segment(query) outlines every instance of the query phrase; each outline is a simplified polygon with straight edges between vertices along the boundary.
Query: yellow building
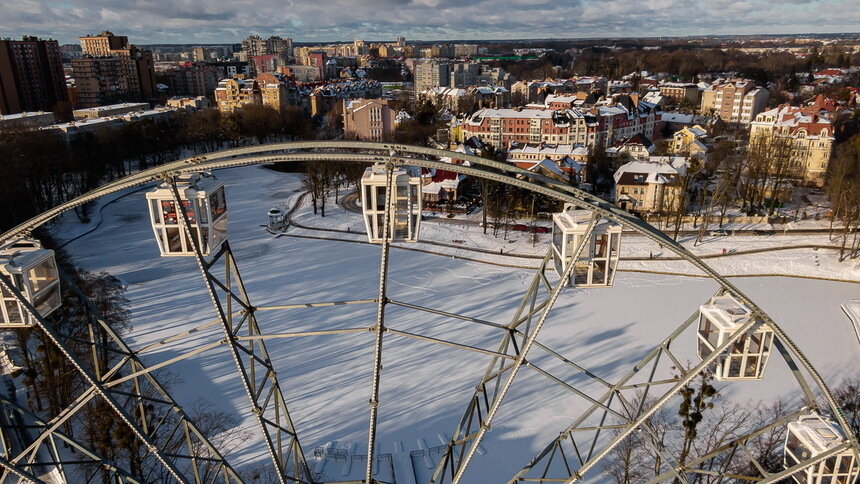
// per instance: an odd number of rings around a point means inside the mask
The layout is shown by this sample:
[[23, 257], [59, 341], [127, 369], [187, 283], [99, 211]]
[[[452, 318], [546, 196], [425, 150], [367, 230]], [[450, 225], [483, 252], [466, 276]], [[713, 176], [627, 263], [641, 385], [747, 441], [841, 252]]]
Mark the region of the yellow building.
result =
[[797, 107], [786, 105], [760, 113], [751, 124], [750, 137], [751, 146], [755, 144], [758, 137], [765, 136], [791, 140], [790, 163], [801, 182], [823, 186], [834, 140], [832, 125], [826, 115], [826, 111], [821, 111], [818, 106]]
[[459, 119], [454, 117], [449, 124], [449, 134], [450, 132], [449, 141], [452, 143], [464, 143], [464, 133], [463, 126]]
[[265, 73], [258, 76], [256, 80], [258, 84], [261, 94], [262, 104], [282, 113], [290, 106], [298, 105], [298, 93], [295, 85], [290, 83], [281, 75], [269, 73]]
[[245, 80], [232, 78], [220, 81], [218, 86], [215, 91], [215, 96], [217, 104], [219, 110], [225, 113], [231, 113], [247, 105], [262, 105], [262, 95], [257, 81], [252, 79]]
[[707, 136], [706, 130], [697, 124], [691, 127], [686, 127], [674, 133], [672, 140], [672, 152], [676, 154], [682, 154], [690, 156], [705, 156], [707, 148], [701, 140]]

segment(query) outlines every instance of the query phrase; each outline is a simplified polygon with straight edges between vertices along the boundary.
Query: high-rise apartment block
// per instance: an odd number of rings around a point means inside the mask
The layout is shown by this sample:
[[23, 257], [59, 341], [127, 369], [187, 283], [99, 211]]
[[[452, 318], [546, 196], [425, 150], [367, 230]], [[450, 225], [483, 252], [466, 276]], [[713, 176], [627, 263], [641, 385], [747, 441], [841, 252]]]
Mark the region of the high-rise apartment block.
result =
[[[156, 95], [154, 63], [152, 52], [129, 44], [127, 36], [116, 36], [112, 32], [106, 31], [98, 35], [81, 37], [80, 40], [84, 56], [72, 62], [80, 106], [87, 107], [127, 100], [148, 100]], [[125, 76], [124, 81], [116, 80], [116, 76]], [[123, 73], [117, 74], [117, 64]], [[91, 76], [107, 76], [107, 78], [95, 78]]]
[[132, 98], [129, 82], [125, 61], [118, 57], [85, 57], [80, 59], [76, 59], [71, 62], [75, 79], [75, 85], [78, 97], [77, 104], [81, 107], [92, 107], [116, 103], [128, 100]]
[[58, 42], [54, 40], [41, 40], [34, 37], [24, 37], [22, 41], [0, 40], [0, 114], [9, 114], [34, 111], [52, 111], [58, 103], [68, 99], [60, 52]]
[[428, 89], [439, 86], [448, 86], [450, 81], [450, 64], [445, 62], [430, 61], [416, 64], [414, 72], [414, 87], [416, 92], [422, 92]]
[[480, 64], [469, 62], [459, 62], [451, 65], [450, 68], [450, 72], [449, 87], [465, 87], [477, 85], [480, 68]]
[[704, 115], [715, 115], [725, 122], [747, 125], [766, 107], [769, 97], [769, 92], [764, 88], [756, 85], [754, 81], [742, 79], [735, 79], [727, 80], [721, 79], [716, 81], [702, 92], [700, 113]]

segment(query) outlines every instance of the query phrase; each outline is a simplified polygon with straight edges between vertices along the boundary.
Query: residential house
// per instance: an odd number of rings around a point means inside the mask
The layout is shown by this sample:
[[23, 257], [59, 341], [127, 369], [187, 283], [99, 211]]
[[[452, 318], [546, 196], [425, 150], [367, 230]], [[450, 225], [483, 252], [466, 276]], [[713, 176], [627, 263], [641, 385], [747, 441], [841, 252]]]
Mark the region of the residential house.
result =
[[702, 142], [707, 136], [707, 131], [699, 125], [695, 125], [691, 127], [686, 127], [674, 133], [672, 139], [671, 151], [676, 154], [682, 154], [690, 156], [705, 156], [708, 147]]
[[684, 158], [679, 158], [674, 163], [643, 161], [631, 161], [621, 166], [614, 174], [615, 186], [614, 198], [616, 206], [628, 211], [642, 214], [670, 212], [679, 209], [683, 195], [681, 188], [681, 177], [687, 172]]
[[619, 158], [624, 154], [635, 160], [644, 161], [649, 158], [656, 148], [654, 144], [645, 136], [640, 133], [631, 137], [621, 140], [614, 146], [606, 150], [606, 155], [611, 158]]

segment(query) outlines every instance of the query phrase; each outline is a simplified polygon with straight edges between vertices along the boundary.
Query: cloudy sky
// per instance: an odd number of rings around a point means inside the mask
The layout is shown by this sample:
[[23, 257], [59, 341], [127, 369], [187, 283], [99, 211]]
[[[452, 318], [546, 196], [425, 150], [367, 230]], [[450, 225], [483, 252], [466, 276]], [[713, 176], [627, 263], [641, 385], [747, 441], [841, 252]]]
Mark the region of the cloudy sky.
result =
[[288, 36], [297, 41], [386, 40], [402, 34], [409, 40], [615, 37], [820, 32], [860, 32], [860, 11], [855, 0], [421, 0], [125, 0], [0, 0], [0, 36], [18, 38], [24, 34], [55, 38], [62, 43], [76, 43], [80, 35], [110, 30], [119, 35], [128, 35], [133, 43], [219, 43], [236, 42], [250, 34]]

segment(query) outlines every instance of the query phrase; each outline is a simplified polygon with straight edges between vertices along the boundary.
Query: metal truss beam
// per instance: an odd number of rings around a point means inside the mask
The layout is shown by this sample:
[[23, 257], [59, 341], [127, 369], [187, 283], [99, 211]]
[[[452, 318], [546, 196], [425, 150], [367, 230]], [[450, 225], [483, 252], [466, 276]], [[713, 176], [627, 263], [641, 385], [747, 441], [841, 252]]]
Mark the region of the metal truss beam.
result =
[[[553, 254], [551, 247], [525, 296], [521, 301], [514, 319], [516, 322], [527, 305], [533, 308], [536, 304], [540, 282], [546, 284], [550, 294], [535, 325], [531, 329], [531, 317], [526, 320], [526, 328], [523, 332], [522, 349], [516, 348], [516, 340], [510, 332], [505, 333], [498, 353], [507, 354], [508, 343], [514, 343], [516, 358], [508, 367], [500, 371], [494, 371], [497, 365], [502, 365], [503, 359], [496, 355], [489, 365], [484, 379], [477, 387], [470, 400], [465, 413], [438, 463], [431, 478], [431, 482], [442, 484], [450, 477], [451, 484], [459, 483], [486, 433], [490, 428], [494, 419], [526, 358], [560, 294], [566, 286], [575, 267], [589, 241], [600, 217], [593, 216], [585, 232], [571, 257], [558, 283], [552, 289], [544, 273]], [[490, 391], [487, 386], [490, 381], [494, 382], [495, 388]], [[491, 379], [486, 377], [491, 374], [495, 375]]]
[[[256, 337], [263, 334], [257, 322], [254, 308], [247, 293], [228, 241], [224, 241], [217, 254], [207, 262], [203, 257], [198, 241], [193, 235], [187, 213], [182, 208], [181, 198], [174, 179], [169, 179], [177, 212], [182, 214], [179, 220], [186, 237], [192, 242], [194, 257], [205, 283], [208, 294], [215, 309], [233, 360], [251, 406], [251, 410], [257, 423], [280, 483], [313, 483], [313, 478], [309, 469], [275, 371], [263, 339], [239, 340], [240, 336]], [[222, 280], [211, 271], [219, 262], [223, 262], [224, 275]], [[234, 317], [234, 304], [239, 304], [241, 317], [237, 322]]]
[[[86, 339], [75, 338], [56, 332], [56, 341], [64, 345], [61, 351], [68, 356], [73, 352], [65, 347], [71, 341], [89, 348], [92, 361], [88, 364], [72, 362], [77, 367], [92, 372], [101, 389], [134, 414], [142, 432], [153, 440], [150, 454], [162, 453], [174, 462], [179, 463], [184, 476], [189, 475], [195, 483], [215, 482], [240, 483], [241, 479], [216, 448], [198, 428], [151, 372], [167, 364], [147, 367], [106, 321], [101, 313], [70, 277], [60, 270], [60, 276], [65, 286], [80, 303], [83, 310], [78, 316], [85, 318], [87, 327]], [[62, 412], [39, 427], [43, 431], [22, 453], [9, 459], [15, 463], [28, 454], [32, 454], [45, 439], [52, 439], [55, 434], [62, 440], [66, 438], [57, 433], [60, 427], [82, 410], [93, 397], [100, 393], [97, 386], [91, 385]], [[114, 463], [107, 462], [106, 466], [116, 467]]]
[[[681, 374], [677, 378], [661, 380], [652, 380], [661, 354], [669, 354], [668, 347], [674, 339], [695, 320], [695, 313], [667, 339], [651, 352], [589, 409], [580, 416], [534, 459], [509, 482], [572, 482], [579, 479], [591, 468], [632, 432], [640, 428], [649, 432], [648, 419], [679, 390], [706, 369], [740, 337], [762, 324], [760, 320], [752, 319], [731, 335], [725, 342], [703, 358], [700, 363], [689, 369], [678, 367], [674, 359], [675, 367]], [[646, 392], [653, 387], [667, 384], [673, 385], [653, 402], [646, 403], [647, 392], [640, 397], [638, 410], [633, 411], [633, 406], [623, 396], [622, 389], [644, 388]], [[628, 411], [629, 417], [620, 424], [605, 425], [605, 416], [610, 409], [611, 399], [616, 398]], [[583, 432], [594, 432], [590, 450], [585, 457], [579, 452], [574, 435]], [[683, 479], [683, 472], [693, 472], [689, 467], [701, 461], [692, 461], [682, 468], [670, 464], [669, 470], [659, 478]], [[628, 381], [638, 372], [645, 368], [652, 359], [654, 363], [647, 384], [627, 385]], [[616, 430], [612, 438], [594, 453], [600, 431], [611, 428]], [[562, 458], [561, 464], [566, 471], [566, 476], [546, 476], [554, 460]], [[599, 409], [604, 412], [597, 427], [581, 427], [591, 414]], [[719, 451], [733, 450], [760, 432], [753, 432], [735, 440], [733, 445]], [[578, 462], [574, 461], [562, 451], [565, 441], [572, 446]], [[763, 431], [786, 422], [782, 419], [766, 427]], [[534, 470], [543, 469], [538, 478], [532, 475]], [[655, 451], [664, 452], [654, 440]], [[755, 460], [751, 459], [752, 465], [760, 467]], [[769, 482], [772, 476], [764, 475]]]
[[[149, 454], [153, 456], [176, 481], [183, 483], [187, 483], [185, 476], [176, 466], [175, 458], [168, 457], [167, 453], [152, 440], [149, 434], [137, 421], [111, 391], [104, 386], [100, 379], [93, 375], [63, 343], [59, 335], [50, 323], [48, 323], [30, 303], [8, 279], [5, 275], [0, 274], [0, 284], [14, 296], [32, 318], [47, 337], [76, 369], [93, 391], [103, 398], [117, 416], [122, 420], [149, 451]], [[145, 419], [141, 419], [141, 423], [145, 423]]]
[[[612, 402], [618, 400], [621, 395], [622, 387], [635, 388], [639, 386], [627, 384], [638, 374], [650, 366], [647, 383], [640, 385], [645, 388], [639, 400], [639, 408], [635, 415], [641, 415], [650, 388], [660, 383], [652, 382], [661, 356], [673, 341], [697, 320], [698, 312], [694, 313], [636, 364], [601, 396], [568, 427], [535, 458], [512, 478], [510, 482], [567, 482], [572, 479], [579, 479], [583, 473], [577, 469], [591, 460], [602, 431], [612, 429], [629, 434], [633, 430], [634, 418], [623, 418], [621, 424], [606, 424], [607, 414], [612, 413], [616, 416], [626, 409], [611, 411]], [[576, 443], [575, 434], [589, 432], [593, 434], [587, 454], [583, 456]], [[550, 468], [557, 459], [561, 459], [562, 465], [567, 471], [567, 476], [559, 477], [547, 477]], [[603, 411], [597, 426], [583, 426], [594, 413]], [[570, 444], [573, 452], [564, 453], [564, 443]], [[671, 379], [679, 389], [682, 385], [677, 385], [683, 378]], [[530, 474], [536, 470], [540, 472], [540, 477], [534, 477]], [[686, 375], [693, 377], [698, 373], [687, 371]], [[738, 337], [744, 333], [735, 333], [733, 337]]]
[[[24, 441], [30, 430], [36, 430], [39, 434], [39, 446], [34, 449], [23, 463], [15, 464], [8, 460], [8, 455], [3, 457], [0, 464], [5, 467], [14, 467], [20, 471], [15, 473], [20, 477], [33, 481], [39, 482], [38, 478], [27, 469], [37, 466], [52, 466], [62, 474], [65, 482], [75, 482], [70, 476], [82, 477], [88, 474], [93, 474], [92, 467], [100, 468], [104, 474], [101, 480], [118, 484], [144, 484], [128, 471], [92, 451], [58, 429], [46, 430], [49, 425], [38, 416], [9, 399], [0, 399], [0, 405], [3, 409], [3, 429], [4, 450], [11, 451], [11, 441], [16, 439]], [[81, 455], [68, 455], [60, 450], [58, 443], [72, 449]], [[50, 456], [50, 463], [38, 458], [40, 452], [44, 452]], [[8, 475], [0, 479], [0, 484], [6, 484]], [[14, 438], [9, 434], [18, 434]], [[15, 419], [17, 422], [6, 421]]]
[[[67, 346], [71, 338], [58, 332], [53, 325], [37, 315], [36, 320], [42, 329], [90, 385], [68, 408], [42, 426], [40, 435], [19, 456], [10, 456], [10, 462], [18, 462], [28, 453], [34, 453], [45, 439], [52, 441], [56, 437], [64, 441], [66, 437], [58, 433], [60, 426], [73, 417], [96, 395], [104, 397], [108, 404], [138, 437], [152, 455], [167, 468], [168, 472], [183, 483], [189, 474], [195, 483], [215, 482], [238, 483], [243, 482], [218, 450], [196, 426], [166, 390], [132, 350], [105, 320], [99, 311], [67, 275], [60, 270], [61, 279], [81, 305], [87, 326], [86, 339], [74, 341], [89, 347], [92, 360], [89, 365], [77, 360]], [[117, 468], [114, 463], [102, 462], [103, 466]], [[1, 282], [8, 287], [8, 281], [4, 278]], [[20, 300], [22, 294], [13, 291]], [[36, 311], [27, 304], [28, 311]], [[65, 442], [73, 447], [78, 444]]]
[[382, 354], [383, 336], [386, 331], [385, 322], [385, 312], [387, 301], [387, 289], [388, 269], [391, 237], [390, 230], [391, 205], [394, 189], [392, 182], [394, 165], [390, 161], [385, 165], [386, 177], [386, 183], [381, 251], [377, 303], [376, 322], [374, 328], [375, 333], [371, 388], [371, 395], [369, 401], [369, 417], [366, 472], [365, 477], [365, 482], [371, 484], [376, 481], [373, 477], [376, 446], [376, 440], [381, 372], [382, 368]]

